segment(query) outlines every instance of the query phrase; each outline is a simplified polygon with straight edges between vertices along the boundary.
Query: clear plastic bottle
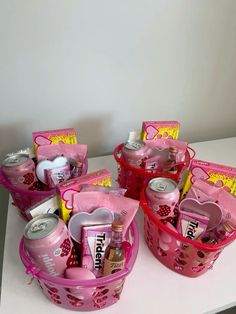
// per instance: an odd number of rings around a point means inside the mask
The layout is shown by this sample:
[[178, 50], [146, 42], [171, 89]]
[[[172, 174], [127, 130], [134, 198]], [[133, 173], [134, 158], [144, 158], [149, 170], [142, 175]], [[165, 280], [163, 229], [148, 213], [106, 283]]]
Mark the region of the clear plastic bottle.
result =
[[124, 226], [122, 222], [120, 221], [113, 221], [112, 226], [112, 236], [111, 241], [107, 248], [106, 248], [104, 260], [103, 274], [104, 276], [112, 274], [123, 269], [125, 264], [125, 251], [123, 247], [122, 246], [122, 238]]

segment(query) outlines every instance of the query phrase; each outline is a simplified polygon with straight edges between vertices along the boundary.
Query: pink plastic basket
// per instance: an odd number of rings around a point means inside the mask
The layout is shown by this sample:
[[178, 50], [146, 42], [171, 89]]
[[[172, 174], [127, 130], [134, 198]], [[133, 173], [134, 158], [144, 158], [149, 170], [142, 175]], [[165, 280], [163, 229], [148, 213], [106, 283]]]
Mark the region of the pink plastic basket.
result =
[[[8, 182], [3, 173], [1, 167], [0, 168], [0, 184], [2, 184], [10, 193], [12, 197], [14, 205], [18, 208], [20, 214], [25, 220], [29, 220], [25, 213], [27, 209], [38, 203], [44, 199], [56, 194], [56, 189], [52, 189], [48, 191], [33, 191], [21, 189], [14, 186], [9, 182]], [[88, 166], [88, 162], [86, 158], [86, 162], [84, 164], [82, 174], [86, 174], [87, 172]]]
[[205, 244], [192, 240], [186, 238], [172, 230], [158, 219], [150, 208], [148, 207], [145, 196], [145, 186], [141, 193], [140, 206], [144, 213], [144, 235], [146, 243], [153, 255], [163, 264], [172, 270], [183, 275], [190, 277], [197, 277], [203, 274], [210, 269], [212, 269], [215, 262], [224, 248], [232, 242], [236, 237], [236, 232], [231, 236], [218, 244]]
[[[185, 169], [189, 167], [191, 162], [195, 155], [195, 151], [192, 148], [188, 147], [185, 154], [185, 160], [172, 166], [176, 166], [178, 170], [176, 174], [168, 174], [162, 172], [163, 168], [161, 166], [155, 169], [151, 170], [145, 170], [140, 168], [136, 168], [126, 163], [122, 156], [121, 151], [123, 144], [119, 144], [114, 150], [113, 154], [116, 161], [118, 165], [118, 176], [117, 180], [121, 188], [127, 189], [126, 196], [135, 199], [140, 200], [140, 194], [144, 184], [148, 182], [151, 179], [157, 177], [166, 177], [171, 179], [178, 183], [180, 180]], [[152, 171], [155, 170], [155, 172]]]
[[[35, 267], [30, 259], [24, 246], [23, 239], [20, 241], [19, 254], [21, 259], [26, 269], [26, 273], [31, 275], [33, 278], [37, 279], [40, 287], [47, 298], [52, 302], [63, 308], [80, 311], [91, 311], [107, 307], [115, 303], [119, 300], [126, 277], [131, 271], [134, 265], [137, 256], [139, 243], [139, 237], [136, 223], [133, 221], [126, 235], [126, 239], [130, 242], [131, 246], [126, 257], [126, 264], [123, 270], [108, 276], [86, 281], [71, 280], [53, 276]], [[84, 289], [84, 296], [85, 297], [81, 297], [83, 294], [80, 289], [80, 298], [68, 290], [71, 288], [79, 287]], [[93, 289], [92, 293], [92, 297], [86, 298], [89, 293], [89, 289]]]

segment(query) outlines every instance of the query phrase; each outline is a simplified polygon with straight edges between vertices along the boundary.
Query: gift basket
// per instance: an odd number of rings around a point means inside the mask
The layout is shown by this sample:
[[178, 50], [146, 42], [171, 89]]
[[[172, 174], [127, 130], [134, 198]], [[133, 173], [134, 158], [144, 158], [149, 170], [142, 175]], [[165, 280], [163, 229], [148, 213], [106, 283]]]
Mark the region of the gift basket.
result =
[[87, 145], [77, 144], [77, 131], [71, 128], [69, 129], [62, 129], [49, 131], [33, 132], [34, 149], [27, 149], [9, 154], [0, 167], [0, 183], [10, 192], [14, 204], [19, 210], [20, 215], [26, 220], [30, 219], [27, 215], [26, 211], [46, 198], [50, 198], [56, 195], [56, 185], [72, 177], [80, 176], [86, 174], [88, 166], [87, 157]]
[[[125, 267], [120, 271], [108, 276], [94, 279], [84, 280], [74, 280], [55, 277], [35, 267], [30, 258], [29, 258], [22, 241], [20, 247], [20, 256], [26, 268], [26, 272], [34, 278], [38, 280], [39, 285], [43, 292], [50, 301], [60, 306], [71, 310], [88, 311], [99, 309], [109, 306], [115, 303], [119, 300], [126, 277], [131, 271], [135, 262], [138, 250], [138, 232], [136, 224], [133, 222], [130, 228], [130, 237], [129, 241], [134, 241], [130, 249], [130, 252], [127, 258]], [[80, 288], [79, 296], [78, 294], [72, 292], [79, 286]]]
[[163, 264], [172, 270], [183, 275], [191, 277], [197, 277], [212, 269], [213, 265], [224, 248], [234, 241], [236, 237], [236, 216], [235, 212], [236, 204], [236, 184], [235, 180], [236, 172], [236, 168], [229, 167], [221, 165], [193, 159], [186, 181], [180, 196], [179, 191], [175, 182], [166, 178], [157, 178], [150, 181], [144, 187], [141, 194], [140, 205], [144, 213], [144, 235], [147, 246], [156, 258]]
[[[26, 269], [26, 273], [30, 275], [37, 280], [42, 291], [50, 301], [61, 307], [72, 310], [89, 311], [100, 309], [111, 305], [119, 300], [126, 277], [131, 271], [134, 265], [138, 251], [139, 240], [137, 227], [134, 218], [139, 206], [138, 201], [125, 197], [123, 189], [108, 186], [108, 171], [102, 170], [63, 182], [57, 186], [58, 197], [61, 199], [59, 217], [55, 214], [48, 214], [44, 206], [45, 213], [37, 215], [29, 221], [25, 228], [19, 249], [20, 257]], [[75, 185], [77, 179], [77, 188]]]
[[140, 132], [130, 132], [128, 141], [115, 147], [113, 154], [118, 166], [118, 176], [117, 180], [120, 186], [121, 187], [127, 189], [127, 196], [136, 199], [140, 200], [140, 193], [144, 184], [148, 182], [151, 179], [157, 177], [165, 177], [170, 178], [181, 185], [186, 173], [195, 154], [194, 150], [187, 145], [187, 142], [177, 140], [179, 129], [179, 123], [175, 121], [165, 121], [161, 122], [151, 121], [143, 122], [141, 134]]

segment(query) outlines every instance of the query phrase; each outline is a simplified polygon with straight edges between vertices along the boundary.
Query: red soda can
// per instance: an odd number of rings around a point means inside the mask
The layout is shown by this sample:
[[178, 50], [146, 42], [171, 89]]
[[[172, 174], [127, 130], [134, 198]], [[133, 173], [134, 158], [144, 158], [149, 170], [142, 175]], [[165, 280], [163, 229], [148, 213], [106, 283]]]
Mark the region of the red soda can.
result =
[[76, 258], [74, 254], [74, 249], [72, 252], [73, 245], [71, 240], [69, 236], [68, 230], [65, 224], [57, 215], [53, 214], [43, 214], [36, 217], [29, 222], [26, 226], [24, 230], [24, 245], [28, 252], [30, 257], [36, 266], [42, 270], [54, 276], [63, 276], [65, 269], [69, 267], [77, 266]]
[[178, 202], [180, 194], [176, 183], [172, 180], [168, 178], [160, 177], [159, 178], [155, 178], [149, 181], [146, 191], [147, 204], [155, 213], [158, 219], [172, 222], [172, 221], [176, 215], [175, 210], [176, 205]]
[[14, 186], [18, 188], [28, 190], [37, 180], [35, 172], [35, 165], [33, 161], [28, 155], [24, 154], [15, 154], [5, 159], [2, 163], [2, 171], [4, 174], [7, 180]]
[[147, 155], [148, 150], [146, 145], [145, 142], [138, 140], [136, 141], [129, 141], [124, 144], [121, 151], [124, 159], [128, 164], [134, 167], [138, 167], [139, 168], [142, 162], [143, 158], [145, 158]]

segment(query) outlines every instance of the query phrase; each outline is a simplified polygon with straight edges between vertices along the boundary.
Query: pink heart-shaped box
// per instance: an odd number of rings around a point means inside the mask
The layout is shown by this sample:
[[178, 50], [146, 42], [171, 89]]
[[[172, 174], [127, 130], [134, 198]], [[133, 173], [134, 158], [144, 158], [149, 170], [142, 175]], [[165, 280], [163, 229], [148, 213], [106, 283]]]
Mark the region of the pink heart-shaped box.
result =
[[179, 206], [179, 210], [185, 212], [190, 212], [198, 214], [209, 217], [209, 221], [207, 229], [209, 231], [213, 229], [219, 225], [221, 223], [223, 214], [222, 211], [221, 207], [217, 204], [213, 202], [205, 202], [201, 203], [196, 200], [197, 199], [189, 198], [185, 198], [180, 202]]
[[114, 216], [112, 212], [107, 208], [102, 207], [96, 209], [91, 213], [84, 212], [80, 212], [74, 215], [73, 214], [71, 218], [69, 221], [68, 227], [69, 233], [71, 237], [75, 242], [80, 243], [81, 243], [81, 234], [82, 226], [107, 224], [111, 224], [114, 218]]
[[47, 160], [43, 160], [38, 163], [36, 167], [36, 174], [39, 180], [45, 184], [48, 182], [46, 182], [45, 171], [47, 169], [51, 169], [64, 166], [68, 163], [68, 161], [66, 157], [59, 156], [61, 157], [56, 157], [53, 161]]

